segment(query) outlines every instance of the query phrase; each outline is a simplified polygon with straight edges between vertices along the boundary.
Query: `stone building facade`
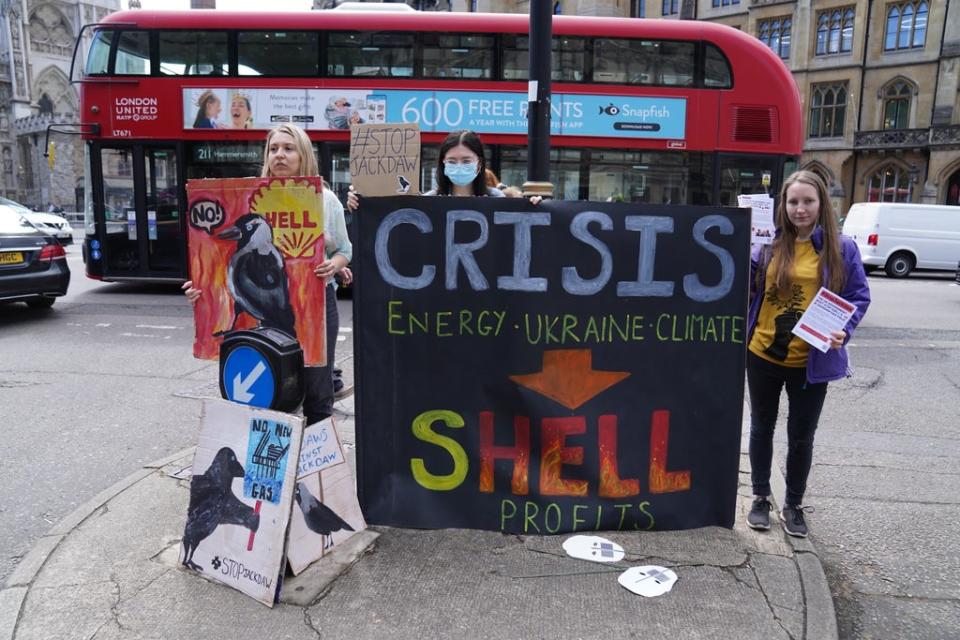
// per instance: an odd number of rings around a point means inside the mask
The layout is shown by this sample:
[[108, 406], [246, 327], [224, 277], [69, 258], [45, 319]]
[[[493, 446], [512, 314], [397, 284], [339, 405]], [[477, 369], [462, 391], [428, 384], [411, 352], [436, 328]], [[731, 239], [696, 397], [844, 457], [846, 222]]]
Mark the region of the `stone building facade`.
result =
[[95, 22], [119, 8], [120, 0], [0, 0], [0, 195], [41, 209], [53, 204], [71, 210], [79, 209], [82, 203], [83, 167], [82, 146], [78, 137], [52, 133], [55, 160], [52, 170], [44, 154], [47, 126], [54, 123], [73, 123], [79, 121], [79, 94], [68, 78], [75, 41], [82, 25]]
[[804, 107], [804, 147], [800, 166], [814, 170], [827, 180], [835, 206], [844, 213], [853, 202], [880, 200], [960, 205], [960, 108], [958, 78], [960, 59], [960, 3], [922, 0], [739, 0], [698, 0], [698, 17], [728, 24], [756, 36], [777, 52], [794, 74]]

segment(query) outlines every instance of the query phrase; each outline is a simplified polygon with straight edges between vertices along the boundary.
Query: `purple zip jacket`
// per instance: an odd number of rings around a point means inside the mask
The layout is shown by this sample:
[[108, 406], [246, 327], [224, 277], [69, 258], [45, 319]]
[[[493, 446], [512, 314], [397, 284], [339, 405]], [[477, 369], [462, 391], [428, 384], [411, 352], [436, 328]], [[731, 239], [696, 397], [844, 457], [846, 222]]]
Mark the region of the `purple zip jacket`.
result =
[[[841, 235], [841, 253], [846, 273], [845, 286], [838, 295], [858, 307], [845, 327], [846, 337], [844, 344], [839, 350], [829, 349], [825, 354], [814, 348], [810, 348], [806, 369], [806, 375], [808, 383], [819, 383], [833, 381], [850, 375], [849, 358], [845, 346], [870, 304], [870, 294], [858, 247], [852, 239]], [[749, 344], [756, 325], [763, 297], [762, 292], [766, 289], [765, 280], [769, 257], [761, 264], [761, 246], [755, 246], [752, 251], [750, 281], [750, 301], [748, 316], [747, 344]], [[815, 251], [819, 254], [823, 247], [823, 230], [819, 225], [813, 232], [811, 239]], [[827, 266], [823, 263], [823, 280], [828, 281]], [[761, 269], [759, 287], [757, 281], [757, 269]]]

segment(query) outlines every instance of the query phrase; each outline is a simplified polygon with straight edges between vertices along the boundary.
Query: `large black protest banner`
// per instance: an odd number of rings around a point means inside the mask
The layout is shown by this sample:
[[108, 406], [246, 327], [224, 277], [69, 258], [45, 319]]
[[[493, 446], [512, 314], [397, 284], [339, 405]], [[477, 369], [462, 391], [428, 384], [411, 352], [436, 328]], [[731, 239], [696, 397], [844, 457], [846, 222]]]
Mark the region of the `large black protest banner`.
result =
[[369, 523], [424, 528], [464, 527], [532, 534], [592, 530], [679, 529], [710, 525], [733, 526], [742, 410], [750, 223], [748, 210], [581, 202], [546, 202], [534, 207], [523, 198], [365, 198], [357, 218], [355, 316], [358, 404], [358, 474], [361, 505]]

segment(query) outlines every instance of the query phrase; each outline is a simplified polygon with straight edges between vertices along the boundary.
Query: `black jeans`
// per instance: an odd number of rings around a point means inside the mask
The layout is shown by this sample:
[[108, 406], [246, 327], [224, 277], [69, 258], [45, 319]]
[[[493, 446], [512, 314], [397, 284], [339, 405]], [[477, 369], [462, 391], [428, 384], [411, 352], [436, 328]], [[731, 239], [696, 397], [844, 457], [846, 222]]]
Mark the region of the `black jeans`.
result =
[[335, 364], [335, 353], [337, 337], [339, 332], [339, 319], [335, 291], [335, 286], [331, 283], [325, 289], [326, 323], [326, 339], [327, 365], [320, 367], [304, 367], [305, 395], [303, 405], [303, 410], [307, 425], [313, 424], [329, 417], [332, 413], [334, 397], [333, 380], [332, 372]]
[[788, 448], [786, 460], [786, 505], [799, 506], [802, 502], [812, 461], [814, 437], [827, 391], [827, 383], [810, 384], [806, 380], [806, 369], [780, 366], [763, 359], [748, 351], [747, 356], [747, 380], [751, 404], [751, 425], [749, 445], [749, 456], [752, 469], [752, 485], [754, 495], [769, 496], [771, 492], [769, 483], [773, 452], [773, 439], [781, 391], [785, 385], [788, 398], [788, 415], [787, 422]]

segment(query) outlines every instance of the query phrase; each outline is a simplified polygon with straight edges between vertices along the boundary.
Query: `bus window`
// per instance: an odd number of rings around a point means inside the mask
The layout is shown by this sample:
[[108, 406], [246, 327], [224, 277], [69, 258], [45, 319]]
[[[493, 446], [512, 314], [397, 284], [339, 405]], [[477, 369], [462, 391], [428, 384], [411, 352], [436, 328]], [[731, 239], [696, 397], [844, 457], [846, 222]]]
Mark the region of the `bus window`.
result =
[[767, 194], [773, 197], [777, 195], [778, 180], [773, 177], [778, 164], [778, 159], [774, 157], [767, 158], [755, 156], [721, 156], [720, 163], [720, 173], [719, 206], [737, 206], [737, 196], [743, 194]]
[[704, 86], [707, 88], [727, 89], [732, 88], [732, 80], [730, 67], [726, 58], [720, 50], [714, 45], [706, 42], [705, 49], [705, 65]]
[[[586, 42], [584, 38], [562, 36], [552, 38], [552, 81], [578, 82], [584, 80], [586, 63], [585, 58]], [[505, 34], [503, 40], [503, 80], [528, 80], [529, 50], [529, 37], [524, 35]]]
[[428, 33], [423, 35], [423, 78], [493, 79], [494, 40], [492, 36]]
[[676, 86], [689, 87], [694, 85], [695, 53], [695, 42], [638, 40], [598, 38], [594, 42], [594, 81], [598, 83], [621, 83], [662, 86]]
[[317, 76], [319, 71], [319, 37], [317, 32], [307, 32], [287, 31], [285, 32], [238, 32], [237, 37], [238, 61], [238, 73], [242, 76], [265, 76], [278, 77]]
[[589, 200], [639, 202], [647, 204], [710, 204], [712, 190], [712, 164], [706, 154], [696, 153], [645, 151], [621, 151], [605, 149], [591, 149]]
[[159, 36], [159, 67], [161, 75], [225, 75], [229, 74], [228, 36], [226, 32], [208, 31], [160, 31]]
[[[550, 178], [554, 185], [554, 197], [558, 200], [576, 200], [580, 198], [581, 182], [581, 149], [553, 148], [550, 152]], [[527, 147], [516, 147], [500, 146], [500, 176], [501, 182], [509, 186], [515, 186], [521, 189], [527, 178]]]
[[109, 57], [110, 48], [116, 31], [112, 30], [102, 30], [95, 33], [88, 54], [85, 73], [88, 75], [103, 75], [108, 73]]
[[431, 190], [437, 188], [436, 177], [436, 170], [438, 162], [439, 150], [439, 145], [421, 145], [421, 192], [426, 192]]
[[331, 32], [328, 37], [327, 58], [327, 76], [350, 77], [355, 76], [366, 77], [412, 77], [414, 69], [414, 35], [409, 33], [357, 32]]
[[149, 36], [149, 31], [124, 31], [120, 33], [116, 51], [115, 70], [116, 75], [151, 75]]

